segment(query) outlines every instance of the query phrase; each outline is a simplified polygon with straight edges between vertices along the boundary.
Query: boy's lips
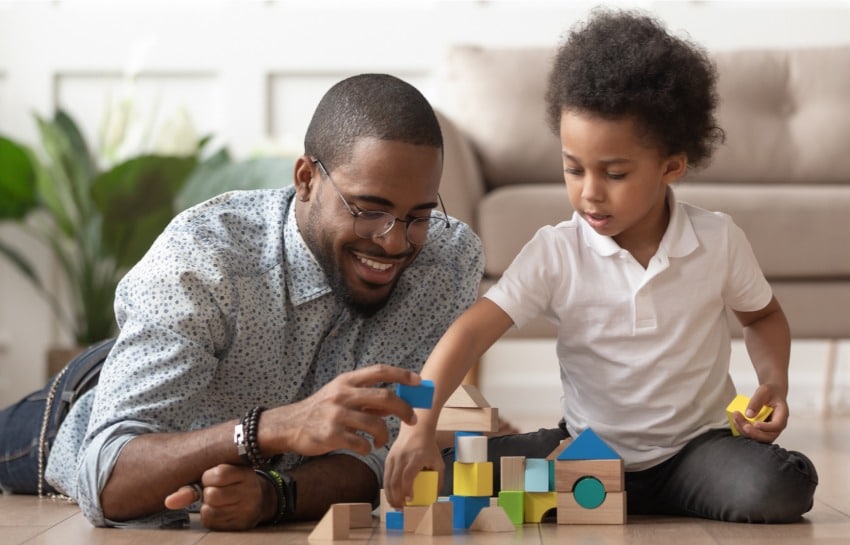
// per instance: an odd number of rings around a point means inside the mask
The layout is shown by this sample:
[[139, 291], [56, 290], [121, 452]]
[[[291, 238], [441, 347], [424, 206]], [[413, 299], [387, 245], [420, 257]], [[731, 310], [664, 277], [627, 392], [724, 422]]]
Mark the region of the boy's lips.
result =
[[611, 215], [596, 213], [585, 212], [584, 216], [586, 220], [590, 225], [596, 229], [604, 228], [610, 221], [612, 217]]

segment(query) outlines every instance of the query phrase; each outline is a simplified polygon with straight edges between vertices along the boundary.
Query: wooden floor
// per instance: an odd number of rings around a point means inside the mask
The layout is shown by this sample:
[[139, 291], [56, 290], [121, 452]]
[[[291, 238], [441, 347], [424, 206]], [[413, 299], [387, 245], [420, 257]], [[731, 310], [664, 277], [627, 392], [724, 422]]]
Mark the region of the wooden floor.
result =
[[[797, 415], [780, 442], [784, 447], [806, 452], [816, 464], [820, 477], [815, 507], [800, 523], [788, 525], [762, 525], [734, 524], [685, 518], [632, 517], [625, 526], [572, 526], [552, 524], [526, 525], [511, 533], [503, 534], [472, 532], [434, 538], [409, 534], [388, 533], [376, 525], [373, 529], [352, 530], [348, 544], [391, 544], [406, 543], [448, 545], [485, 544], [489, 545], [564, 544], [696, 545], [761, 544], [782, 545], [833, 544], [850, 544], [850, 417], [838, 417], [822, 420], [817, 417], [805, 418]], [[90, 526], [75, 505], [53, 500], [30, 497], [0, 495], [0, 545], [187, 545], [194, 544], [305, 545], [313, 525], [304, 524], [267, 528], [241, 533], [219, 533], [205, 531], [194, 518], [190, 528], [181, 530], [133, 530], [97, 529]]]

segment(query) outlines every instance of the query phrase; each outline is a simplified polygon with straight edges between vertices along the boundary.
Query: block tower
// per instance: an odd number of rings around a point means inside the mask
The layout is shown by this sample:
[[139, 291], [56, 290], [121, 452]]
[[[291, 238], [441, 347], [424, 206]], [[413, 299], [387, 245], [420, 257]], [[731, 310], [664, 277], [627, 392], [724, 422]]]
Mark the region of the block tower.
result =
[[626, 494], [624, 488], [624, 474], [623, 461], [617, 453], [588, 428], [557, 455], [554, 472], [555, 488], [557, 495], [557, 520], [559, 524], [624, 524], [626, 520]]

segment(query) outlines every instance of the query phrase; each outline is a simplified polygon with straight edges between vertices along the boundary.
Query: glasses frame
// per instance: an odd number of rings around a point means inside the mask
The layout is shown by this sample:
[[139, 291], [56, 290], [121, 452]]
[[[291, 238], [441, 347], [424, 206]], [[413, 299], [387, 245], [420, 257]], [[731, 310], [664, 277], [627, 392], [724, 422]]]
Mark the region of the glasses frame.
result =
[[[451, 223], [440, 195], [438, 191], [438, 201], [440, 205], [443, 217], [431, 215], [427, 218], [423, 217], [406, 220], [395, 216], [391, 213], [378, 210], [365, 210], [355, 205], [349, 204], [338, 187], [328, 171], [320, 159], [314, 157], [312, 160], [313, 164], [317, 165], [323, 176], [327, 178], [348, 212], [353, 218], [352, 228], [359, 238], [367, 239], [382, 238], [392, 231], [398, 221], [406, 225], [404, 231], [406, 241], [410, 244], [416, 246], [423, 246], [437, 238], [426, 238], [425, 242], [419, 243], [414, 242], [410, 239], [409, 230], [410, 226], [419, 221], [427, 219], [429, 221], [438, 220], [445, 223], [438, 236], [442, 235], [445, 230], [451, 228]], [[370, 236], [364, 236], [359, 233], [356, 227], [357, 220], [366, 213], [374, 214], [378, 213], [383, 214], [393, 219], [385, 231], [379, 234], [373, 234]], [[429, 231], [433, 228], [429, 224]]]

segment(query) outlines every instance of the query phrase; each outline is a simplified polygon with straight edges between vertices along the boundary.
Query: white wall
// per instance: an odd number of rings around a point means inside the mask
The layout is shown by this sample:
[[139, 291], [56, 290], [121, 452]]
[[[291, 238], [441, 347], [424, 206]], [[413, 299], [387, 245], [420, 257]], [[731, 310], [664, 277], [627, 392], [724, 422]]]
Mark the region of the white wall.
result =
[[[200, 133], [212, 133], [241, 157], [268, 146], [270, 139], [277, 148], [297, 149], [313, 107], [330, 84], [346, 75], [366, 71], [384, 71], [400, 75], [416, 85], [439, 107], [440, 98], [430, 79], [447, 47], [461, 42], [497, 46], [554, 46], [567, 28], [588, 13], [594, 2], [486, 1], [237, 1], [27, 1], [0, 0], [0, 133], [34, 143], [33, 111], [48, 116], [57, 105], [67, 109], [80, 121], [87, 136], [94, 140], [106, 102], [127, 93], [126, 76], [135, 75], [134, 91], [141, 116], [156, 116], [157, 124], [180, 108], [186, 108]], [[662, 17], [672, 29], [685, 32], [711, 49], [764, 48], [850, 44], [850, 2], [678, 2], [644, 1], [615, 3], [650, 10]], [[0, 407], [42, 384], [45, 347], [68, 340], [29, 286], [4, 263], [0, 263]], [[0, 226], [0, 238], [21, 244], [45, 272], [51, 271], [51, 261], [18, 230]], [[558, 377], [552, 367], [541, 382]], [[844, 367], [850, 357], [841, 352]], [[491, 373], [495, 380], [508, 375]]]

